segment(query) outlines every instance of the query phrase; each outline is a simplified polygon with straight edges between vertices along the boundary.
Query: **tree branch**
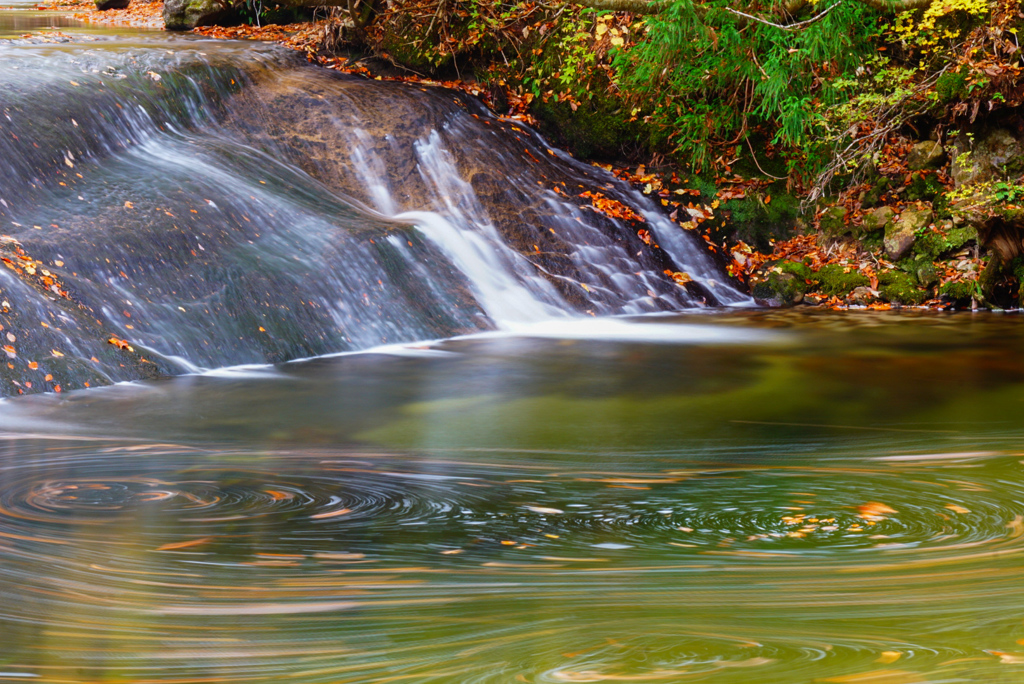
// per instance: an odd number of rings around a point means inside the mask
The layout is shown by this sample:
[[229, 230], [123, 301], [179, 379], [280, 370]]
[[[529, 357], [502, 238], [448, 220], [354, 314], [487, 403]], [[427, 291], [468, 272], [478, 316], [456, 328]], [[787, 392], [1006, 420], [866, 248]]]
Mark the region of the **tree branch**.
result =
[[836, 2], [825, 10], [811, 18], [798, 22], [790, 24], [782, 24], [771, 22], [753, 15], [747, 14], [731, 8], [726, 8], [727, 11], [741, 17], [787, 31], [794, 31], [820, 20], [841, 3]]

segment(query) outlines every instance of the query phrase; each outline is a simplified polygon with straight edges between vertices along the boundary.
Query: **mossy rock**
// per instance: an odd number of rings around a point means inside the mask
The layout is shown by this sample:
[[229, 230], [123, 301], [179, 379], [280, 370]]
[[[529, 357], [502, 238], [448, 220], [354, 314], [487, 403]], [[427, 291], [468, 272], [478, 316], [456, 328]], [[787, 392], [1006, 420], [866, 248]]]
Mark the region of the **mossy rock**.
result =
[[791, 306], [802, 301], [807, 289], [804, 279], [791, 273], [773, 271], [767, 274], [766, 278], [754, 286], [752, 293], [755, 298], [776, 302], [782, 306]]
[[928, 201], [943, 193], [945, 189], [934, 173], [928, 173], [923, 178], [916, 174], [911, 184], [907, 189], [905, 196], [908, 201]]
[[785, 273], [790, 273], [805, 280], [811, 280], [814, 276], [814, 272], [806, 263], [787, 260], [776, 263], [775, 267]]
[[967, 73], [948, 72], [941, 75], [934, 86], [940, 102], [944, 104], [954, 101], [964, 99], [968, 96], [968, 92]]
[[850, 229], [846, 224], [847, 211], [844, 207], [838, 206], [832, 206], [824, 210], [821, 215], [819, 222], [821, 235], [826, 238], [838, 238], [850, 231]]
[[791, 237], [799, 212], [799, 201], [795, 196], [783, 193], [777, 195], [773, 193], [770, 202], [765, 204], [762, 197], [751, 197], [729, 200], [722, 205], [722, 209], [729, 211], [731, 236], [732, 240], [741, 240], [763, 251], [771, 251], [771, 240], [782, 240]]
[[424, 46], [433, 44], [421, 33], [426, 29], [407, 17], [401, 17], [397, 29], [385, 31], [378, 49], [396, 63], [413, 70], [430, 74], [436, 73], [438, 69], [447, 65], [451, 60], [451, 55]]
[[893, 303], [911, 305], [918, 305], [930, 298], [930, 294], [918, 288], [913, 275], [897, 270], [891, 270], [878, 273], [879, 290], [880, 296], [887, 301]]
[[936, 169], [941, 167], [946, 161], [946, 154], [940, 143], [930, 140], [920, 142], [913, 146], [908, 154], [906, 159], [908, 167], [911, 171], [926, 169]]
[[938, 231], [925, 231], [914, 243], [913, 252], [918, 255], [933, 260], [938, 258], [942, 255], [959, 249], [970, 242], [979, 239], [976, 229], [971, 225], [955, 226], [951, 223], [947, 223]]
[[919, 285], [926, 288], [931, 288], [938, 284], [940, 279], [938, 271], [933, 263], [927, 261], [919, 262], [914, 265], [914, 274]]
[[883, 206], [872, 210], [865, 213], [862, 220], [862, 224], [859, 232], [863, 235], [883, 230], [894, 220], [895, 212], [891, 207]]
[[975, 296], [977, 287], [975, 281], [962, 281], [958, 282], [949, 282], [942, 285], [939, 290], [939, 294], [959, 302], [971, 299]]
[[831, 264], [823, 267], [815, 273], [812, 279], [817, 285], [819, 290], [824, 294], [831, 296], [843, 297], [850, 293], [856, 287], [869, 285], [869, 279], [855, 269], [851, 269], [847, 273], [847, 268], [837, 264]]
[[870, 208], [879, 205], [883, 196], [891, 187], [891, 183], [887, 177], [880, 177], [874, 181], [871, 187], [865, 191], [861, 200], [861, 204], [863, 208]]
[[190, 30], [198, 26], [219, 25], [230, 25], [239, 23], [241, 18], [235, 5], [229, 0], [165, 0], [163, 7], [163, 16], [165, 27], [169, 30]]

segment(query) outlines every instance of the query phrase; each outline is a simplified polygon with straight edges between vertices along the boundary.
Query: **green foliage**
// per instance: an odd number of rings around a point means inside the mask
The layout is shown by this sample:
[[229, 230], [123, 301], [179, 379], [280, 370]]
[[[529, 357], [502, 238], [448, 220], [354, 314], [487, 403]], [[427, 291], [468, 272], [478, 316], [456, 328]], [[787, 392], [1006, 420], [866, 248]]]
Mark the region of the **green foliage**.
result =
[[[642, 40], [630, 50], [617, 53], [614, 62], [620, 87], [629, 98], [654, 103], [648, 121], [669, 130], [677, 153], [699, 170], [713, 169], [717, 145], [742, 138], [755, 128], [764, 128], [788, 157], [791, 167], [806, 163], [813, 167], [824, 160], [815, 158], [822, 111], [847, 99], [834, 77], [852, 73], [872, 52], [871, 38], [877, 34], [876, 21], [870, 9], [859, 3], [840, 3], [818, 21], [791, 32], [730, 13], [727, 0], [711, 0], [697, 5], [691, 0], [677, 0], [664, 13], [647, 19]], [[763, 16], [779, 16], [779, 4], [761, 10]]]
[[966, 99], [969, 94], [967, 79], [967, 72], [953, 71], [942, 74], [936, 82], [935, 89], [941, 103], [947, 103], [955, 100]]
[[770, 202], [766, 205], [763, 197], [749, 196], [743, 199], [730, 199], [721, 206], [730, 213], [729, 227], [732, 233], [728, 236], [734, 240], [740, 240], [764, 251], [771, 251], [771, 240], [781, 240], [790, 237], [796, 219], [799, 213], [799, 201], [792, 195], [782, 193], [770, 196]]
[[1024, 186], [999, 181], [993, 184], [993, 195], [996, 200], [1003, 202], [1017, 202], [1024, 199]]

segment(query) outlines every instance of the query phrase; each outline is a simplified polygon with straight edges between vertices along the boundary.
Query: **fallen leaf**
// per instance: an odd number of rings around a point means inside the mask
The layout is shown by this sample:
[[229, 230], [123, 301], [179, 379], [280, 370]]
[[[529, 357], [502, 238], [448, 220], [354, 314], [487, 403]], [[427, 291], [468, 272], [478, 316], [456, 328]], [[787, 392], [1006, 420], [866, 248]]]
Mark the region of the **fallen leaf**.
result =
[[556, 508], [552, 508], [533, 506], [525, 506], [526, 509], [536, 513], [545, 514], [561, 514], [565, 511]]
[[156, 549], [158, 551], [163, 551], [181, 549], [202, 545], [210, 542], [214, 538], [210, 537], [198, 539], [182, 542], [172, 543], [166, 544]]
[[889, 515], [895, 514], [898, 512], [885, 504], [877, 502], [868, 502], [858, 507], [858, 516], [864, 520], [875, 521], [884, 520]]
[[311, 516], [310, 515], [311, 519], [324, 519], [336, 517], [344, 515], [352, 511], [351, 509], [345, 508], [318, 514]]

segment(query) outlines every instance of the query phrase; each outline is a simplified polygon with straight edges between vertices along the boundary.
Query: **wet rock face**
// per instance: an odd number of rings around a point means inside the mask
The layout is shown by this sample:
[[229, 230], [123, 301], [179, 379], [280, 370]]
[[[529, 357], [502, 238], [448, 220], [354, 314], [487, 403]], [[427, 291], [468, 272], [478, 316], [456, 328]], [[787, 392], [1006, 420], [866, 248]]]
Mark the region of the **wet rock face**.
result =
[[[234, 13], [233, 5], [225, 0], [165, 0], [163, 14], [166, 28], [170, 30], [190, 30], [195, 27], [214, 24], [225, 19]], [[129, 4], [126, 0], [109, 0], [113, 2], [124, 2], [123, 8]]]
[[[694, 275], [693, 264], [677, 264], [659, 247], [660, 237], [645, 244], [635, 231], [586, 207], [590, 200], [577, 200], [583, 190], [599, 191], [613, 198], [618, 196], [606, 177], [598, 177], [592, 167], [575, 163], [546, 148], [535, 134], [513, 122], [495, 119], [480, 103], [464, 94], [439, 88], [411, 88], [405, 84], [372, 82], [313, 69], [298, 69], [277, 78], [263, 80], [233, 99], [223, 124], [250, 139], [253, 145], [298, 167], [334, 191], [390, 216], [425, 209], [492, 230], [525, 259], [529, 271], [547, 280], [562, 300], [581, 312], [619, 313], [632, 296], [654, 293], [653, 306], [662, 311], [675, 298], [685, 307], [697, 286], [683, 288], [667, 279], [653, 280], [634, 293], [630, 283], [597, 264], [636, 261], [630, 273], [680, 271]], [[700, 295], [712, 303], [717, 292]]]

